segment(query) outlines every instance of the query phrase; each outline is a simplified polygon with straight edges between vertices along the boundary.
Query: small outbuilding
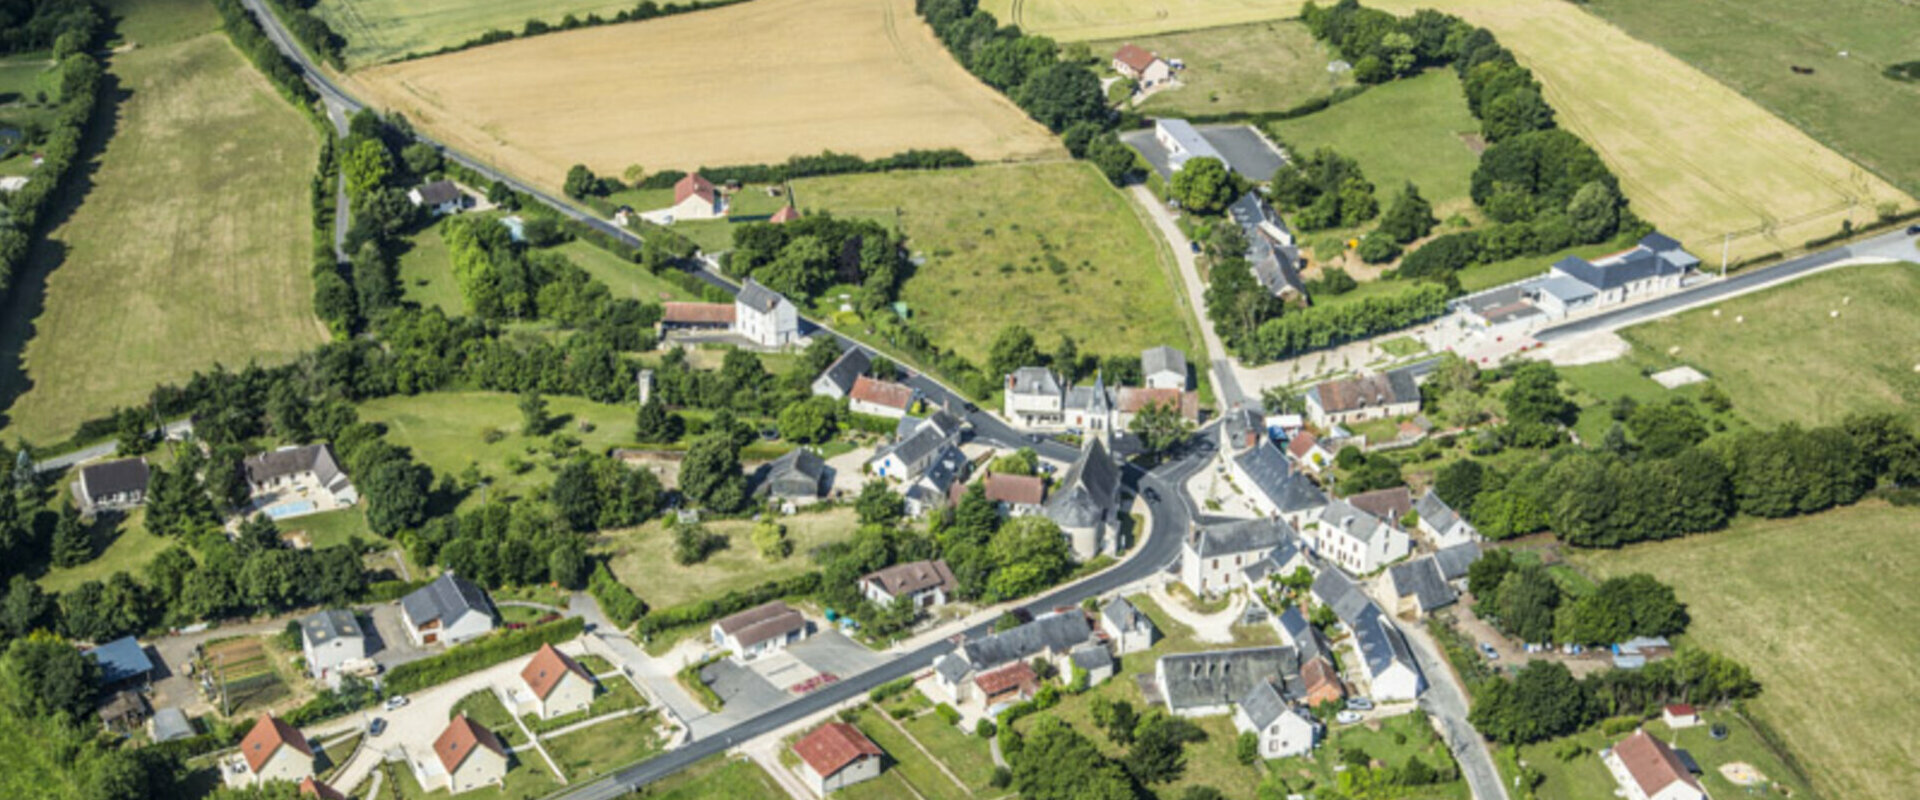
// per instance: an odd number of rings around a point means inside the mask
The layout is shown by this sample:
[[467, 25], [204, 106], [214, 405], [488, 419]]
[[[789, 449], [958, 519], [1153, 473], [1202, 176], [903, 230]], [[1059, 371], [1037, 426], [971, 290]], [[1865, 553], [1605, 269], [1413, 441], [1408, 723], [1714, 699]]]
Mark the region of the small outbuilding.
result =
[[836, 790], [880, 776], [883, 765], [884, 751], [852, 725], [842, 722], [830, 722], [814, 730], [795, 742], [792, 749], [801, 758], [803, 774], [816, 794], [823, 797]]

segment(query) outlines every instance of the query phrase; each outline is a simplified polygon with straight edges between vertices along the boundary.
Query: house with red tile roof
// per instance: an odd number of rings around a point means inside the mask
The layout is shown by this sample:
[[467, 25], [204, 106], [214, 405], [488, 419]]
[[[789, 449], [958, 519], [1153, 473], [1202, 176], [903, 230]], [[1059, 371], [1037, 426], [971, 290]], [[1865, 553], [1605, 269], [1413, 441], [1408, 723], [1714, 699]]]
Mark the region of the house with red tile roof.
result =
[[1170, 65], [1159, 56], [1129, 42], [1118, 49], [1112, 59], [1111, 66], [1116, 73], [1139, 82], [1142, 88], [1150, 88], [1170, 80], [1172, 72]]
[[501, 785], [509, 765], [508, 752], [492, 732], [470, 720], [464, 713], [452, 720], [433, 744], [433, 759], [427, 767], [439, 767], [421, 782], [429, 791], [444, 788], [451, 794], [457, 794], [474, 789]]
[[768, 221], [773, 224], [782, 224], [800, 219], [802, 217], [795, 207], [790, 204], [783, 207], [770, 216]]
[[348, 800], [346, 795], [324, 782], [319, 781], [311, 776], [301, 781], [298, 791], [300, 795], [314, 797], [320, 800]]
[[996, 704], [1004, 702], [1016, 702], [1031, 698], [1038, 689], [1039, 679], [1028, 662], [1020, 661], [998, 669], [977, 675], [973, 680], [983, 699], [983, 705], [990, 709]]
[[849, 410], [858, 413], [895, 419], [904, 418], [910, 411], [917, 394], [914, 389], [904, 384], [879, 380], [862, 375], [857, 377], [849, 393]]
[[802, 761], [801, 772], [819, 796], [824, 797], [830, 792], [879, 776], [884, 758], [884, 751], [852, 725], [844, 722], [832, 722], [821, 726], [795, 742], [792, 748]]
[[276, 717], [263, 714], [242, 741], [239, 749], [252, 783], [257, 784], [269, 781], [282, 781], [293, 782], [312, 776], [314, 772], [314, 752], [306, 737], [290, 724]]
[[527, 663], [520, 675], [526, 694], [522, 703], [528, 713], [534, 713], [544, 720], [587, 709], [591, 704], [595, 694], [596, 684], [592, 674], [571, 657], [549, 644], [543, 644], [541, 648]]
[[1643, 727], [1602, 754], [1602, 758], [1628, 800], [1707, 800], [1708, 794], [1677, 752], [1663, 741], [1650, 735]]
[[674, 185], [674, 203], [670, 210], [673, 221], [712, 219], [725, 217], [727, 209], [726, 199], [715, 186], [697, 173], [689, 173]]

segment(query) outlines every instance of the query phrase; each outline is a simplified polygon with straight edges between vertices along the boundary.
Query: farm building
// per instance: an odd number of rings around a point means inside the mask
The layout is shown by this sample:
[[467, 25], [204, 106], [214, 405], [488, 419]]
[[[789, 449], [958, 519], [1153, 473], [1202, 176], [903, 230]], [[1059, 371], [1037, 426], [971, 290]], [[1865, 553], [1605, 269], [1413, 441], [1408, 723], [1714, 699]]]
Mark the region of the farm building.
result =
[[793, 750], [800, 757], [805, 775], [817, 796], [824, 797], [836, 790], [877, 777], [881, 772], [884, 753], [879, 747], [852, 725], [835, 721], [821, 726], [794, 742]]
[[1212, 158], [1226, 165], [1226, 158], [1192, 125], [1184, 119], [1161, 119], [1155, 121], [1154, 139], [1166, 151], [1166, 160], [1172, 173], [1180, 171], [1188, 161], [1197, 158]]
[[135, 637], [127, 636], [82, 652], [84, 657], [94, 660], [99, 668], [97, 683], [103, 688], [140, 685], [145, 686], [154, 668], [153, 663]]

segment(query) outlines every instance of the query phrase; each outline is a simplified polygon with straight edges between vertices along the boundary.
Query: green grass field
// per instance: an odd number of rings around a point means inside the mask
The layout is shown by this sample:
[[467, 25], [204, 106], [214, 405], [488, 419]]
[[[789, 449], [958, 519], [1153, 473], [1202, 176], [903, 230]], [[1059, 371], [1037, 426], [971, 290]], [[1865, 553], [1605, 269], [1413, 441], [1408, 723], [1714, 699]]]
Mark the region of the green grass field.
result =
[[896, 774], [912, 786], [915, 794], [926, 800], [963, 800], [974, 795], [968, 788], [954, 782], [924, 753], [913, 744], [913, 740], [897, 728], [876, 709], [868, 708], [861, 712], [855, 723], [857, 727], [884, 750], [888, 756], [888, 771]]
[[1043, 350], [1057, 346], [1061, 335], [1072, 335], [1082, 353], [1134, 356], [1147, 347], [1168, 343], [1191, 354], [1202, 352], [1187, 321], [1188, 310], [1170, 284], [1171, 256], [1122, 195], [1086, 162], [1059, 162], [923, 172], [902, 172], [806, 179], [793, 184], [802, 212], [829, 210], [844, 216], [866, 216], [903, 227], [911, 249], [928, 258], [900, 292], [915, 320], [935, 342], [982, 364], [996, 333], [1017, 322], [1033, 332]]
[[1408, 180], [1416, 184], [1440, 218], [1470, 209], [1470, 178], [1478, 163], [1478, 155], [1463, 134], [1477, 138], [1479, 126], [1470, 114], [1458, 79], [1451, 70], [1437, 69], [1415, 77], [1377, 86], [1358, 96], [1320, 112], [1298, 118], [1270, 123], [1268, 131], [1292, 151], [1304, 153], [1325, 146], [1358, 161], [1365, 176], [1373, 183], [1383, 211]]
[[105, 519], [97, 520], [91, 531], [98, 555], [88, 562], [67, 568], [51, 568], [38, 578], [38, 583], [49, 592], [64, 592], [88, 581], [105, 581], [116, 573], [125, 571], [138, 576], [149, 562], [175, 542], [148, 532], [144, 524], [145, 509], [136, 509], [117, 523], [110, 523]]
[[47, 443], [64, 438], [83, 420], [144, 400], [157, 382], [183, 380], [196, 370], [282, 360], [324, 341], [327, 332], [312, 313], [308, 187], [317, 152], [316, 132], [230, 45], [208, 3], [193, 0], [121, 2], [119, 31], [141, 46], [110, 57], [109, 72], [123, 95], [106, 126], [111, 132], [77, 209], [37, 249], [0, 321], [0, 403], [5, 433]]
[[858, 523], [852, 509], [843, 507], [828, 512], [803, 514], [781, 518], [794, 545], [792, 556], [771, 562], [756, 551], [750, 537], [753, 522], [746, 520], [718, 520], [702, 523], [709, 531], [729, 537], [728, 547], [711, 555], [705, 562], [690, 566], [680, 566], [672, 559], [673, 538], [659, 519], [639, 527], [608, 533], [603, 553], [611, 557], [610, 566], [616, 577], [654, 608], [678, 604], [797, 575], [815, 567], [808, 555], [814, 548], [851, 537]]
[[1027, 33], [1047, 36], [1062, 41], [1120, 38], [1237, 24], [1297, 16], [1302, 4], [1299, 0], [986, 0], [979, 7], [994, 14], [1000, 23], [1020, 26]]
[[1334, 56], [1311, 36], [1304, 24], [1290, 20], [1277, 20], [1132, 39], [1092, 43], [1095, 54], [1105, 57], [1129, 41], [1162, 57], [1183, 60], [1187, 67], [1178, 76], [1183, 86], [1154, 93], [1136, 108], [1147, 114], [1197, 115], [1237, 112], [1271, 112], [1285, 110], [1354, 82], [1348, 72], [1336, 75], [1325, 69]]
[[527, 742], [527, 736], [514, 721], [512, 716], [492, 689], [483, 689], [467, 696], [457, 702], [452, 712], [454, 716], [464, 713], [476, 724], [491, 731], [508, 747], [516, 747]]
[[449, 253], [441, 232], [441, 224], [435, 224], [410, 237], [408, 250], [399, 257], [398, 271], [405, 299], [425, 307], [438, 307], [451, 317], [468, 313], [466, 300], [453, 276]]
[[979, 796], [990, 796], [994, 765], [988, 741], [964, 732], [933, 713], [925, 713], [902, 722], [916, 740]]
[[1871, 502], [1811, 516], [1769, 521], [1742, 519], [1727, 531], [1609, 551], [1577, 551], [1573, 563], [1599, 578], [1646, 571], [1673, 585], [1693, 618], [1689, 636], [1705, 647], [1728, 654], [1749, 666], [1763, 686], [1763, 695], [1749, 703], [1751, 711], [1783, 736], [1787, 748], [1807, 770], [1820, 797], [1902, 799], [1920, 782], [1920, 762], [1913, 759], [1912, 732], [1920, 723], [1920, 675], [1911, 668], [1913, 654], [1920, 651], [1920, 627], [1914, 626], [1920, 600], [1910, 589], [1920, 577], [1920, 512]]
[[588, 728], [541, 741], [570, 782], [587, 780], [641, 760], [658, 751], [660, 743], [653, 729], [660, 723], [654, 713], [642, 713], [600, 723]]
[[326, 0], [315, 5], [313, 10], [347, 41], [344, 55], [352, 68], [399, 59], [411, 53], [424, 53], [461, 44], [490, 30], [499, 29], [519, 33], [530, 19], [557, 24], [570, 13], [582, 18], [592, 13], [608, 18], [637, 4], [631, 0]]
[[1711, 377], [1732, 400], [1736, 414], [1763, 428], [1794, 421], [1805, 425], [1834, 422], [1853, 412], [1890, 411], [1920, 423], [1920, 317], [1912, 312], [1920, 303], [1920, 265], [1900, 264], [1841, 268], [1778, 287], [1622, 330], [1622, 334], [1635, 348], [1627, 357], [1630, 364], [1658, 370], [1681, 364], [1692, 365]]
[[[1793, 775], [1744, 719], [1728, 711], [1702, 712], [1703, 725], [1674, 731], [1656, 718], [1644, 725], [1650, 735], [1688, 751], [1704, 770], [1700, 780], [1711, 797], [1785, 798], [1810, 796], [1803, 781]], [[1617, 786], [1598, 752], [1627, 737], [1627, 733], [1607, 738], [1596, 727], [1578, 734], [1526, 746], [1520, 749], [1521, 758], [1545, 777], [1534, 793], [1535, 800], [1613, 800]], [[1749, 788], [1736, 786], [1718, 771], [1721, 765], [1738, 762], [1749, 764], [1771, 780], [1782, 784], [1792, 793], [1777, 791], [1770, 787]], [[1709, 724], [1727, 724], [1730, 736], [1721, 742], [1708, 736]], [[1565, 761], [1558, 757], [1557, 751], [1575, 742], [1585, 751]]]
[[[1920, 23], [1911, 4], [1881, 0], [1843, 0], [1814, 4], [1783, 0], [1708, 0], [1679, 4], [1648, 0], [1594, 0], [1583, 7], [1634, 36], [1670, 52], [1911, 194], [1920, 194], [1920, 148], [1913, 147], [1910, 132], [1920, 121], [1920, 84], [1896, 82], [1881, 75], [1888, 64], [1920, 59], [1912, 33]], [[1814, 68], [1811, 76], [1793, 73], [1794, 65]]]
[[[584, 451], [599, 452], [632, 438], [634, 409], [622, 406], [599, 404], [579, 398], [555, 396], [546, 398], [550, 416], [559, 421], [548, 436], [529, 437], [522, 434], [517, 395], [489, 392], [449, 392], [384, 398], [360, 405], [361, 418], [386, 425], [388, 441], [413, 450], [415, 457], [439, 474], [459, 475], [471, 464], [478, 464], [481, 473], [493, 481], [489, 491], [493, 500], [519, 494], [552, 481], [549, 466], [557, 463], [547, 448], [553, 433], [564, 433], [579, 440]], [[492, 428], [506, 435], [490, 445], [482, 437]], [[515, 460], [530, 467], [516, 474], [512, 466]], [[595, 430], [583, 433], [578, 423], [590, 422]], [[477, 503], [483, 498], [476, 492], [467, 502]]]
[[556, 248], [584, 270], [607, 285], [614, 296], [628, 297], [650, 303], [669, 301], [696, 301], [700, 299], [676, 285], [651, 274], [639, 265], [622, 259], [603, 249], [584, 242], [574, 241]]
[[649, 785], [647, 796], [655, 800], [785, 800], [788, 796], [768, 774], [754, 762], [745, 758], [729, 760], [726, 756], [715, 756], [696, 763], [688, 768]]

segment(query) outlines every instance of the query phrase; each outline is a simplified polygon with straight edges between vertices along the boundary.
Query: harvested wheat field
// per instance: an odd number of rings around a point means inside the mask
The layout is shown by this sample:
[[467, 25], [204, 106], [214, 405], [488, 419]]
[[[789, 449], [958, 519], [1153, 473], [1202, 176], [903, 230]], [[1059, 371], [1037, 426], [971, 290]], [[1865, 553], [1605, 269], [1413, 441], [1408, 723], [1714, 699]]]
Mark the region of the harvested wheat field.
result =
[[980, 7], [992, 13], [1003, 24], [1019, 25], [1027, 33], [1043, 35], [1063, 41], [1142, 36], [1296, 17], [1304, 0], [982, 0]]
[[415, 124], [451, 145], [548, 187], [558, 187], [571, 164], [584, 163], [601, 174], [620, 174], [632, 164], [651, 170], [771, 162], [828, 149], [875, 158], [914, 148], [958, 148], [979, 160], [1006, 160], [1065, 154], [1050, 133], [960, 67], [913, 12], [911, 0], [757, 0], [749, 3], [649, 21], [552, 34], [367, 70], [354, 75], [381, 107], [405, 113]]
[[1911, 207], [1915, 200], [1723, 85], [1665, 51], [1641, 41], [1565, 0], [1370, 0], [1369, 4], [1407, 15], [1422, 7], [1436, 7], [1488, 28], [1539, 77], [1562, 125], [1595, 147], [1616, 172], [1637, 213], [1702, 254], [1718, 255], [1724, 234], [1733, 233], [1733, 258], [1764, 254], [1836, 232], [1850, 213], [1855, 225], [1874, 220], [1880, 201]]

